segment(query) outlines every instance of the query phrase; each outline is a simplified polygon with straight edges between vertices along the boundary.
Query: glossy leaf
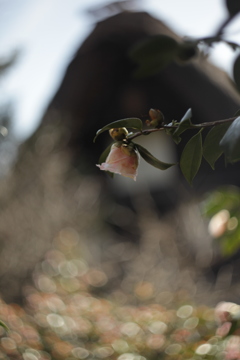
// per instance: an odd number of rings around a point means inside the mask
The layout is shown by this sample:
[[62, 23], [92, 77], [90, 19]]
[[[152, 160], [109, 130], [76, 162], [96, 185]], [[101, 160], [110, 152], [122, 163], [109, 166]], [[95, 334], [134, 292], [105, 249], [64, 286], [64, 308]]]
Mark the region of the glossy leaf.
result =
[[139, 65], [139, 66], [135, 74], [137, 76], [145, 76], [152, 75], [160, 71], [170, 63], [174, 60], [178, 53], [179, 45], [177, 41], [170, 37], [165, 35], [157, 35], [150, 38], [138, 44], [134, 47], [130, 53], [131, 59]]
[[216, 126], [211, 129], [207, 135], [203, 146], [203, 155], [205, 159], [214, 170], [215, 167], [215, 163], [220, 156], [222, 155], [223, 151], [219, 144], [230, 125], [230, 123], [224, 123], [226, 124], [218, 125]]
[[102, 133], [107, 130], [109, 130], [113, 128], [118, 128], [123, 127], [137, 129], [141, 131], [142, 129], [142, 121], [138, 118], [128, 118], [124, 119], [118, 120], [108, 124], [101, 129], [97, 131], [96, 135], [93, 141], [95, 142], [97, 137]]
[[192, 112], [191, 108], [187, 110], [187, 111], [181, 120], [178, 126], [173, 135], [174, 136], [178, 136], [184, 132], [186, 130], [193, 127], [194, 126], [191, 121], [192, 113]]
[[240, 54], [236, 59], [234, 63], [233, 70], [233, 76], [236, 86], [239, 92], [240, 90]]
[[239, 11], [240, 13], [240, 1], [238, 0], [226, 0], [225, 3], [226, 1], [226, 6], [230, 15], [233, 16], [237, 14]]
[[240, 117], [237, 117], [232, 123], [229, 127], [225, 134], [220, 142], [220, 146], [225, 154], [226, 156], [227, 162], [235, 162], [239, 160], [240, 160]]
[[[170, 135], [176, 144], [179, 144], [181, 141], [181, 137], [177, 135], [174, 135], [174, 133], [176, 130], [176, 128], [166, 128], [164, 129], [166, 133], [166, 134]], [[172, 123], [168, 124], [171, 125], [171, 124]]]
[[191, 184], [199, 169], [201, 164], [202, 156], [202, 134], [201, 136], [202, 128], [198, 133], [191, 138], [186, 145], [182, 153], [180, 161], [180, 167], [183, 174], [187, 181]]
[[161, 161], [156, 158], [146, 149], [140, 145], [135, 143], [136, 144], [134, 144], [142, 158], [151, 165], [161, 170], [165, 170], [176, 164], [173, 164], [165, 163]]

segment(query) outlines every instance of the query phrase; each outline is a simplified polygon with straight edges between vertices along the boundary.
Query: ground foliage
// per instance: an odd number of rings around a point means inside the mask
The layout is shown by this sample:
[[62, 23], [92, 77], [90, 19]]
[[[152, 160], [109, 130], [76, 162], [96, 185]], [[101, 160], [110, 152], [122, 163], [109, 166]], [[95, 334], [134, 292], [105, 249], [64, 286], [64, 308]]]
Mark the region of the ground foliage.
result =
[[72, 229], [64, 229], [55, 238], [53, 247], [49, 250], [41, 263], [36, 267], [33, 277], [35, 285], [27, 285], [24, 290], [27, 305], [23, 307], [13, 304], [7, 304], [1, 301], [0, 316], [7, 325], [9, 330], [2, 328], [0, 336], [0, 359], [46, 360], [55, 359], [63, 360], [86, 359], [113, 359], [124, 360], [167, 359], [240, 359], [240, 341], [239, 330], [240, 306], [232, 303], [221, 303], [215, 308], [194, 305], [182, 292], [176, 292], [172, 300], [166, 298], [165, 305], [147, 300], [152, 290], [150, 285], [143, 282], [133, 291], [139, 305], [129, 305], [129, 294], [125, 294], [119, 290], [104, 298], [96, 294], [106, 285], [107, 277], [102, 270], [89, 266], [85, 259], [76, 256], [77, 241]]

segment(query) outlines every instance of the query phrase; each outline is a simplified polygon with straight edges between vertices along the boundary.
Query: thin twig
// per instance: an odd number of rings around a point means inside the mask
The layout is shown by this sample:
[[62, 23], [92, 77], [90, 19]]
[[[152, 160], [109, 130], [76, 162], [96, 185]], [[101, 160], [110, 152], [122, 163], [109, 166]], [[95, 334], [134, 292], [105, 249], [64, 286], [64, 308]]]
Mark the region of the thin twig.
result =
[[[151, 133], [165, 130], [166, 129], [177, 129], [179, 125], [179, 123], [177, 123], [173, 125], [167, 125], [169, 124], [164, 125], [161, 127], [160, 128], [148, 129], [137, 132], [128, 137], [127, 140], [130, 141], [137, 137], [141, 136], [142, 135], [148, 135]], [[198, 124], [193, 124], [187, 129], [193, 129], [202, 128], [211, 127], [234, 121], [237, 117], [233, 117], [231, 118], [225, 119], [209, 122], [202, 123]]]
[[216, 37], [221, 37], [221, 36], [223, 33], [223, 31], [227, 25], [231, 22], [236, 15], [237, 14], [233, 14], [229, 16], [223, 23], [218, 30], [216, 34]]

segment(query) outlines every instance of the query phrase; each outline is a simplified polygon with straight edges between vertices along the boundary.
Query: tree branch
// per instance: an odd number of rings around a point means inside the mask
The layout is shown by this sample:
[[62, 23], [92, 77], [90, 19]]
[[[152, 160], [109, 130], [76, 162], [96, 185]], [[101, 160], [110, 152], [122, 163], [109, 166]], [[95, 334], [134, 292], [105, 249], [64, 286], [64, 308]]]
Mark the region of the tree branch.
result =
[[[130, 141], [137, 137], [141, 136], [142, 135], [148, 135], [154, 132], [162, 131], [166, 129], [177, 129], [180, 123], [175, 123], [174, 125], [170, 125], [166, 124], [159, 128], [149, 129], [143, 130], [135, 133], [126, 138], [128, 139], [126, 140]], [[219, 120], [197, 124], [193, 124], [187, 129], [195, 129], [202, 128], [211, 127], [234, 121], [237, 117], [233, 117], [231, 118]]]

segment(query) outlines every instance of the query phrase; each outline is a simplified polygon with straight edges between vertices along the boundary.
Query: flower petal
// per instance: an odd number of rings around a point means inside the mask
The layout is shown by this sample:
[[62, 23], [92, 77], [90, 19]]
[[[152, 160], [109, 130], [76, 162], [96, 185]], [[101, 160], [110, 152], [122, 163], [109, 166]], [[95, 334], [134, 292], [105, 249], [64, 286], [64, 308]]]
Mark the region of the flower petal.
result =
[[119, 174], [126, 177], [129, 177], [136, 181], [137, 171], [138, 166], [139, 162], [139, 156], [137, 152], [131, 147], [124, 144], [119, 145], [113, 144], [109, 154], [105, 162], [100, 165], [96, 165], [101, 169], [99, 170], [109, 171], [113, 173]]

